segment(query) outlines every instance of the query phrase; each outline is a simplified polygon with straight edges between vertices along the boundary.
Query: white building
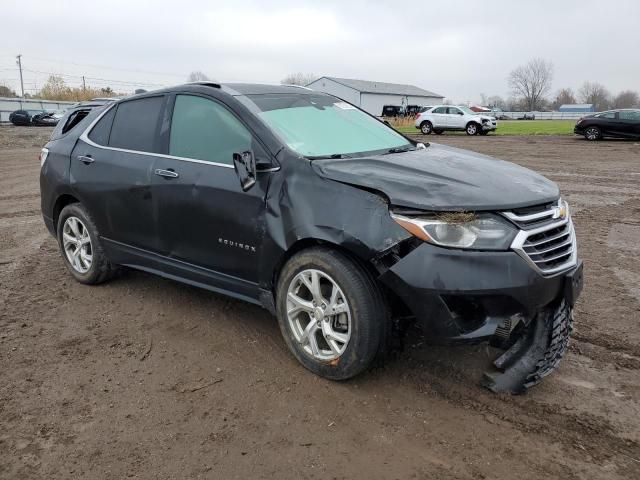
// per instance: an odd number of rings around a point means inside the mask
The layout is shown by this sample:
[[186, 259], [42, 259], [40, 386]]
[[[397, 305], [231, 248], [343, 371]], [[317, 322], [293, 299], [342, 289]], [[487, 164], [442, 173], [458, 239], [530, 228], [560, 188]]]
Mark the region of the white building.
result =
[[400, 106], [413, 105], [427, 106], [441, 104], [444, 98], [443, 96], [412, 85], [398, 84], [360, 80], [324, 76], [306, 85], [314, 90], [328, 93], [351, 103], [374, 115], [378, 116], [382, 114], [383, 105], [396, 105]]

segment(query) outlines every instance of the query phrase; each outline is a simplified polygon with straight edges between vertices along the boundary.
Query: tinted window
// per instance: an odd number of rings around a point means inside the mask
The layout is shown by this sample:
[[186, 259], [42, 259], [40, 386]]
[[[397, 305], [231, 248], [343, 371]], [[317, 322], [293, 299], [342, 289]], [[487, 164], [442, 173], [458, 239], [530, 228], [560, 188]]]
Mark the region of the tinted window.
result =
[[160, 96], [158, 97], [149, 97], [120, 103], [117, 107], [109, 140], [109, 146], [131, 150], [147, 152], [156, 152], [156, 131], [162, 109], [163, 101], [164, 97]]
[[640, 121], [640, 111], [620, 111], [619, 114], [619, 118], [623, 120], [627, 120]]
[[109, 141], [109, 136], [111, 129], [116, 110], [116, 108], [111, 108], [98, 122], [91, 131], [88, 136], [91, 140], [100, 145], [108, 145]]
[[595, 115], [596, 118], [598, 118], [615, 119], [616, 115], [615, 112], [606, 112]]
[[205, 98], [188, 95], [176, 95], [171, 126], [169, 151], [170, 155], [233, 165], [233, 153], [251, 150], [252, 136], [239, 120], [224, 107], [216, 102]]
[[447, 109], [446, 107], [438, 107], [432, 111], [432, 113], [441, 114], [445, 114]]

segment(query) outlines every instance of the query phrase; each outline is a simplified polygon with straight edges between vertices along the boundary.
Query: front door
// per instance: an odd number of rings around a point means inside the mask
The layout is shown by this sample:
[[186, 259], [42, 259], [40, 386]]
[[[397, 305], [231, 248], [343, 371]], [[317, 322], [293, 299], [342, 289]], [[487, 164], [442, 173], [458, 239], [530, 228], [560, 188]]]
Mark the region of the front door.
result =
[[217, 286], [237, 291], [250, 290], [256, 286], [258, 279], [259, 256], [264, 230], [265, 197], [270, 173], [258, 174], [257, 183], [248, 192], [243, 192], [233, 166], [233, 153], [252, 150], [258, 161], [266, 159], [265, 150], [239, 119], [224, 105], [208, 97], [179, 93], [173, 97], [173, 108], [167, 138], [167, 155], [159, 157], [154, 167], [153, 189], [158, 208], [159, 233], [163, 243], [163, 255], [185, 264], [185, 268], [195, 266], [208, 270]]
[[458, 129], [464, 129], [466, 125], [465, 124], [465, 118], [462, 111], [456, 107], [448, 107], [448, 122], [450, 127]]

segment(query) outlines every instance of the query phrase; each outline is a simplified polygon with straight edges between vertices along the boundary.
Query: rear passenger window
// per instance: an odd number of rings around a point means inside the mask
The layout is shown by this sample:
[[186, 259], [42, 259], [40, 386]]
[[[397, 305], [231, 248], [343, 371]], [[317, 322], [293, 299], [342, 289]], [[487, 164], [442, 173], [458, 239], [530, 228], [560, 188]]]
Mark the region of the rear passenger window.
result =
[[109, 136], [111, 129], [116, 110], [116, 108], [111, 108], [106, 114], [102, 116], [96, 124], [88, 135], [89, 139], [96, 143], [96, 144], [105, 146], [108, 145], [109, 140]]
[[232, 165], [233, 161], [233, 153], [251, 150], [252, 137], [250, 133], [239, 120], [224, 107], [216, 102], [202, 97], [187, 95], [176, 95], [171, 126], [169, 151], [170, 155]]
[[156, 152], [156, 133], [163, 104], [164, 96], [158, 96], [126, 101], [118, 104], [109, 139], [109, 146], [112, 147], [144, 152]]
[[439, 107], [432, 111], [432, 113], [439, 114], [445, 114], [446, 112], [446, 107]]

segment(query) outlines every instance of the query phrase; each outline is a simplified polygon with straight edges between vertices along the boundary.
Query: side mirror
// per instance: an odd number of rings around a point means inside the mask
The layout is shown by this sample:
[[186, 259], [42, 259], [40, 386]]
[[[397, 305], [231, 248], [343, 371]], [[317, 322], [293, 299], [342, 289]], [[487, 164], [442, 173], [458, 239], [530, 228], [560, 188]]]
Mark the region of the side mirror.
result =
[[256, 168], [255, 157], [251, 151], [246, 151], [241, 153], [234, 153], [233, 156], [234, 169], [240, 181], [240, 184], [243, 191], [247, 191], [253, 187], [256, 182]]
[[464, 115], [464, 112], [460, 111], [458, 111], [458, 115]]

